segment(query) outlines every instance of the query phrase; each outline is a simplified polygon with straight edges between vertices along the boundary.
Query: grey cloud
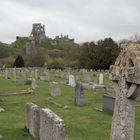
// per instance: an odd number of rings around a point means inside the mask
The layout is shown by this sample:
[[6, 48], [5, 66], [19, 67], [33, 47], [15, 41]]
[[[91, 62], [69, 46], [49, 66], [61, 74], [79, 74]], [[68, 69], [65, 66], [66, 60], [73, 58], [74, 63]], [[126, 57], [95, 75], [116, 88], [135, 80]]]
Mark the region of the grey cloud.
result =
[[140, 10], [139, 8], [140, 4], [140, 0], [97, 0], [77, 0], [73, 1], [67, 0], [5, 0], [0, 2], [0, 41], [13, 41], [17, 35], [27, 36], [30, 34], [32, 23], [36, 22], [40, 22], [46, 25], [46, 32], [47, 36], [52, 37], [61, 33], [67, 34], [71, 37], [75, 38], [77, 42], [81, 42], [101, 39], [105, 37], [112, 37], [116, 40], [123, 39], [121, 38], [126, 38], [136, 32], [140, 32]]

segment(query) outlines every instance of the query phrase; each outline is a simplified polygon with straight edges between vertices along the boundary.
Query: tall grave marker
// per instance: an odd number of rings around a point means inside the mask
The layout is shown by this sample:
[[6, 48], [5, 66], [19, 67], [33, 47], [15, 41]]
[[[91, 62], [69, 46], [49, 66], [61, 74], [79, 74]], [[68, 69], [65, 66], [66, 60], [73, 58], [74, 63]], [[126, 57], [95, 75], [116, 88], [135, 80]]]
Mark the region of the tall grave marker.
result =
[[116, 95], [116, 99], [115, 103], [114, 112], [113, 116], [111, 133], [110, 140], [133, 140], [134, 138], [134, 134], [135, 114], [135, 101], [136, 97], [140, 94], [140, 45], [138, 44], [123, 44], [121, 47], [122, 50], [121, 51], [114, 65], [110, 67], [110, 73], [109, 78], [114, 81]]

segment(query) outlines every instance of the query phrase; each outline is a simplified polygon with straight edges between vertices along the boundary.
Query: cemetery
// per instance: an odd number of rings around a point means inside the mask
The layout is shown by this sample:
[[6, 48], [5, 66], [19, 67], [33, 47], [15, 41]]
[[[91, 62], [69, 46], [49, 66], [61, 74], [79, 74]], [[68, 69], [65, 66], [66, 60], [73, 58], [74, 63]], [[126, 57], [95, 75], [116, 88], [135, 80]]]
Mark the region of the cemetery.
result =
[[[50, 1], [15, 1], [8, 0], [0, 2], [1, 11], [0, 36], [0, 140], [140, 140], [140, 34], [135, 33], [132, 37], [126, 36], [133, 31], [138, 31], [139, 26], [138, 11], [138, 2], [104, 1], [72, 1], [66, 2], [62, 0], [58, 2]], [[28, 27], [30, 22], [33, 22], [31, 31]], [[6, 43], [1, 42], [1, 40], [6, 39]], [[15, 40], [12, 40], [14, 35]]]
[[[86, 69], [76, 70], [47, 69], [42, 67], [30, 68], [4, 68], [0, 70], [0, 131], [2, 140], [31, 140], [35, 139], [46, 140], [108, 140], [110, 137], [110, 140], [127, 140], [140, 139], [139, 131], [140, 129], [139, 125], [140, 115], [140, 104], [139, 97], [138, 88], [135, 92], [136, 86], [140, 83], [138, 79], [139, 77], [138, 71], [139, 71], [138, 63], [139, 63], [134, 54], [131, 59], [135, 63], [133, 67], [130, 67], [130, 62], [126, 63], [127, 67], [124, 68], [125, 75], [128, 81], [134, 83], [130, 88], [127, 97], [121, 94], [121, 92], [126, 92], [126, 90], [119, 90], [117, 85], [116, 80], [121, 79], [121, 74], [119, 74], [119, 67], [122, 63], [122, 54], [128, 55], [135, 53], [139, 46], [134, 46], [135, 52], [131, 51], [133, 44], [122, 49], [126, 53], [121, 53], [117, 59], [115, 65], [111, 66], [109, 71], [87, 71]], [[92, 88], [88, 88], [84, 84], [89, 84]], [[119, 88], [123, 88], [123, 84]], [[138, 77], [135, 80], [134, 76]], [[76, 82], [76, 77], [79, 77]], [[103, 88], [106, 87], [106, 90]], [[117, 83], [122, 84], [124, 83]]]

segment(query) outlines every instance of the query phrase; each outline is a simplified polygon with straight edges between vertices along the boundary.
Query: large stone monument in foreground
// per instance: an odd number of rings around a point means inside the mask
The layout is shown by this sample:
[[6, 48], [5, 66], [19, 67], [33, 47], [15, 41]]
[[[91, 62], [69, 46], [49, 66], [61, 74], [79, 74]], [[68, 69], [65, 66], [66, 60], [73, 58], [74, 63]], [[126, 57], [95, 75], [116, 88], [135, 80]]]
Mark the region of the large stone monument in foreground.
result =
[[131, 43], [129, 44], [125, 44], [121, 45], [121, 51], [114, 65], [110, 67], [110, 73], [109, 78], [114, 81], [116, 95], [116, 99], [115, 103], [114, 112], [113, 116], [111, 133], [110, 140], [133, 140], [134, 138], [134, 134], [135, 114], [135, 101], [136, 97], [140, 94], [140, 44], [137, 44]]

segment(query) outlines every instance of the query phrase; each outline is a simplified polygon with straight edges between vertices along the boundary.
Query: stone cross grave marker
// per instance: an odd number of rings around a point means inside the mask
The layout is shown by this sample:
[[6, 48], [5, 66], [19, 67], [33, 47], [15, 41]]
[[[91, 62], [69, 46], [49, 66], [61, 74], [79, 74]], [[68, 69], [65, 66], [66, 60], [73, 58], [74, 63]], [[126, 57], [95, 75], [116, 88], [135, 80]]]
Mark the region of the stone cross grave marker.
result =
[[121, 45], [121, 49], [122, 49], [114, 65], [110, 67], [110, 69], [109, 78], [114, 81], [114, 86], [116, 94], [116, 98], [115, 102], [113, 118], [112, 122], [112, 126], [110, 140], [132, 140], [134, 139], [134, 135], [135, 115], [135, 101], [136, 97], [140, 94], [140, 45], [138, 44], [134, 44], [130, 43], [132, 44], [125, 44]]

